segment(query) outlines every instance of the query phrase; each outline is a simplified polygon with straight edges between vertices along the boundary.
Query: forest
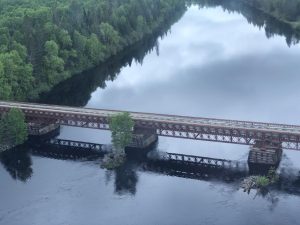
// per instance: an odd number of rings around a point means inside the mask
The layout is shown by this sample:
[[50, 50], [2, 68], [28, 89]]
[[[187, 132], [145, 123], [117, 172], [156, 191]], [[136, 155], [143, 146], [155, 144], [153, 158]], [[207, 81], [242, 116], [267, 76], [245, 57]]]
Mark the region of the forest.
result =
[[22, 100], [38, 98], [39, 94], [50, 90], [53, 86], [75, 74], [79, 73], [95, 66], [140, 40], [156, 31], [161, 26], [175, 13], [185, 8], [185, 2], [180, 0], [59, 0], [0, 0], [0, 99], [7, 100]]

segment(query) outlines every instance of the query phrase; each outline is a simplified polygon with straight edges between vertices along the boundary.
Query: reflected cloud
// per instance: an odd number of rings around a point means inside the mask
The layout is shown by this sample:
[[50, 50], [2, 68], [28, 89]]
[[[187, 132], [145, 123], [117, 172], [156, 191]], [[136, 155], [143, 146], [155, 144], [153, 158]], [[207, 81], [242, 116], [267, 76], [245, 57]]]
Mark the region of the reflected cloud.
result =
[[[219, 61], [205, 66], [193, 67], [186, 70], [178, 70], [172, 74], [172, 79], [165, 81], [159, 81], [151, 83], [144, 82], [134, 87], [130, 86], [119, 86], [118, 83], [123, 81], [118, 79], [114, 82], [109, 82], [105, 90], [100, 89], [93, 93], [93, 97], [87, 107], [94, 107], [163, 113], [179, 114], [197, 116], [214, 117], [236, 119], [269, 121], [289, 123], [300, 123], [299, 115], [300, 111], [292, 102], [296, 102], [300, 93], [297, 84], [300, 80], [297, 69], [297, 59], [300, 55], [280, 54], [284, 58], [284, 62], [279, 62], [276, 56], [280, 53], [272, 53], [269, 55], [250, 55], [237, 57], [230, 60]], [[119, 77], [123, 76], [130, 80], [130, 75], [121, 73]], [[286, 72], [289, 67], [289, 79], [286, 79]], [[176, 102], [176, 104], [168, 104], [171, 102]], [[286, 117], [288, 111], [290, 116]]]

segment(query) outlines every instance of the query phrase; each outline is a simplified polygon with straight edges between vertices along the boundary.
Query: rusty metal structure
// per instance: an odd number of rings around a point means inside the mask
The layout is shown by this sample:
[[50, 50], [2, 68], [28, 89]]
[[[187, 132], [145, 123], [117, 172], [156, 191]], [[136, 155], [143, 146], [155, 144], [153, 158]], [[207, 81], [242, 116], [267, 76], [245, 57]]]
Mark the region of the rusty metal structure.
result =
[[160, 160], [171, 162], [171, 163], [175, 163], [187, 165], [193, 165], [193, 166], [197, 165], [219, 168], [238, 168], [240, 163], [239, 161], [233, 161], [229, 160], [206, 157], [191, 155], [182, 154], [174, 153], [165, 153]]
[[51, 139], [47, 141], [44, 143], [59, 147], [66, 147], [75, 149], [86, 150], [90, 150], [98, 152], [106, 152], [107, 150], [106, 146], [102, 144], [91, 143], [87, 142], [83, 142], [70, 140], [60, 139]]
[[[222, 168], [235, 169], [239, 169], [246, 170], [246, 166], [245, 162], [241, 161], [229, 160], [200, 156], [183, 154], [163, 152], [159, 151], [153, 151], [149, 149], [146, 153], [150, 152], [154, 153], [154, 157], [153, 155], [144, 154], [143, 161], [150, 162], [158, 164], [167, 165], [172, 165], [189, 166], [187, 168], [200, 166], [204, 168], [206, 167], [213, 168]], [[89, 154], [98, 153], [100, 156], [109, 153], [111, 149], [109, 145], [101, 144], [71, 140], [53, 138], [46, 141], [42, 143], [43, 148], [36, 148], [36, 151], [46, 154], [58, 156], [68, 156], [65, 154], [77, 155], [78, 157], [82, 156], [82, 153], [91, 153]], [[55, 147], [53, 148], [47, 148], [47, 146]], [[33, 146], [34, 150], [37, 146]], [[61, 148], [64, 151], [60, 151]]]
[[[129, 112], [135, 124], [136, 129], [150, 130], [156, 132], [157, 135], [162, 136], [208, 141], [247, 145], [253, 146], [258, 141], [263, 141], [280, 145], [283, 149], [300, 150], [300, 126], [281, 124], [231, 120], [183, 116], [134, 112]], [[28, 122], [40, 120], [44, 123], [53, 123], [54, 120], [56, 124], [62, 125], [108, 130], [109, 128], [109, 118], [114, 115], [124, 111], [85, 108], [49, 105], [28, 103], [0, 101], [0, 113], [6, 112], [12, 108], [17, 108], [23, 111]]]

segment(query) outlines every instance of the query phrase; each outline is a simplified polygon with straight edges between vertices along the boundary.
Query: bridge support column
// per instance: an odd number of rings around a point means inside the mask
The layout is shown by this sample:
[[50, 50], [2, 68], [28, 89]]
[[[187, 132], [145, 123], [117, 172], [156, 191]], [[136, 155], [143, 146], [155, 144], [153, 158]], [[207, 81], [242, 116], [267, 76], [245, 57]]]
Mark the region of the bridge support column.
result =
[[257, 141], [254, 145], [250, 147], [250, 150], [248, 158], [248, 163], [250, 170], [255, 171], [257, 170], [260, 171], [263, 169], [269, 169], [272, 167], [277, 168], [281, 160], [282, 154], [282, 147], [280, 142], [262, 141]]
[[132, 142], [131, 142], [129, 146], [126, 146], [130, 148], [135, 148], [144, 149], [148, 148], [157, 142], [158, 138], [158, 136], [156, 130], [157, 129], [148, 129], [136, 127], [134, 129]]

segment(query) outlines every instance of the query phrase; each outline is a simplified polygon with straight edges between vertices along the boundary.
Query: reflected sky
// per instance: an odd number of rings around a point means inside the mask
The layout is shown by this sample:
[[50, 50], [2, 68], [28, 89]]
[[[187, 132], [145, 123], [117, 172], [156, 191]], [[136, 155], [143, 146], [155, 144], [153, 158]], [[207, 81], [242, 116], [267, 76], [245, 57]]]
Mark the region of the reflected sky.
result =
[[160, 41], [160, 53], [158, 57], [154, 51], [144, 59], [143, 65], [137, 64], [123, 68], [117, 79], [112, 82], [107, 82], [107, 87], [103, 89], [99, 88], [93, 95], [87, 106], [90, 107], [107, 108], [188, 115], [262, 121], [269, 121], [300, 124], [299, 109], [296, 104], [299, 94], [298, 83], [300, 79], [298, 73], [298, 61], [300, 54], [299, 44], [288, 48], [283, 37], [266, 38], [264, 31], [248, 24], [245, 18], [236, 13], [223, 13], [222, 8], [208, 9], [199, 9], [194, 5], [187, 12], [180, 22], [173, 26], [171, 34]]

